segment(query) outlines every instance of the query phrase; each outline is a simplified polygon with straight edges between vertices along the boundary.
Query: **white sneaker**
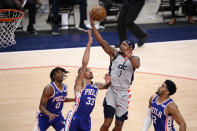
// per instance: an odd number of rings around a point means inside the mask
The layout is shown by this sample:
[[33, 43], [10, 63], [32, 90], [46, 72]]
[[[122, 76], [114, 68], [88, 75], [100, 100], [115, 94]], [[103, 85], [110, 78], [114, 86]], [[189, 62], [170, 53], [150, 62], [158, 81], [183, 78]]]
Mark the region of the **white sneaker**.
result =
[[99, 25], [99, 29], [103, 29], [104, 31], [105, 27], [106, 26], [103, 26]]
[[[99, 29], [99, 24], [95, 24], [96, 29]], [[91, 28], [90, 24], [87, 24], [87, 27], [91, 29]]]

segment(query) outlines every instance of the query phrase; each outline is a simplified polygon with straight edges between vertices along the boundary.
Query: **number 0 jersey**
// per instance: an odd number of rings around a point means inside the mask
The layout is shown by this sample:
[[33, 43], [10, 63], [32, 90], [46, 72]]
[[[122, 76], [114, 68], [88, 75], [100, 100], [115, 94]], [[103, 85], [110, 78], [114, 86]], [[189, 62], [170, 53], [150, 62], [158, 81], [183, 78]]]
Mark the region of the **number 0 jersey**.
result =
[[175, 131], [174, 127], [173, 122], [172, 116], [169, 116], [165, 114], [165, 110], [168, 104], [174, 101], [171, 98], [161, 104], [158, 104], [156, 103], [158, 98], [158, 95], [156, 95], [152, 102], [151, 106], [151, 110], [153, 122], [153, 124], [155, 131]]
[[49, 84], [53, 87], [54, 91], [53, 97], [52, 95], [48, 101], [46, 108], [50, 113], [58, 114], [62, 114], [61, 113], [63, 106], [65, 100], [67, 96], [67, 91], [66, 87], [64, 83], [62, 83], [63, 89], [62, 91], [59, 90], [57, 86], [56, 86], [54, 82], [52, 82]]

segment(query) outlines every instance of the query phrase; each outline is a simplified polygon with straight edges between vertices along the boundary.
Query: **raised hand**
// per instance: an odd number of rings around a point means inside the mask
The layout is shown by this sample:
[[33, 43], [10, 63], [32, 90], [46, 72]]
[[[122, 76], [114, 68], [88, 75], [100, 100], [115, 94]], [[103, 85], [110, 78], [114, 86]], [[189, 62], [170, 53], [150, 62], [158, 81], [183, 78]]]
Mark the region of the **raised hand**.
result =
[[89, 12], [89, 17], [91, 26], [92, 25], [94, 25], [94, 20], [93, 20], [91, 12]]

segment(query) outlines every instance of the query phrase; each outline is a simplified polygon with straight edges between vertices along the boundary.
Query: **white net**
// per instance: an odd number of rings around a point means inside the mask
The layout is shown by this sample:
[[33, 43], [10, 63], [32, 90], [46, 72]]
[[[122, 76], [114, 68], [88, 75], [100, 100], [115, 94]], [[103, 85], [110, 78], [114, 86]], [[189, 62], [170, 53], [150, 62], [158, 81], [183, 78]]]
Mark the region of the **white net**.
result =
[[7, 46], [11, 46], [15, 44], [16, 44], [15, 38], [15, 34], [14, 33], [22, 19], [24, 15], [24, 13], [20, 11], [12, 9], [4, 9], [0, 10], [0, 48], [6, 48]]

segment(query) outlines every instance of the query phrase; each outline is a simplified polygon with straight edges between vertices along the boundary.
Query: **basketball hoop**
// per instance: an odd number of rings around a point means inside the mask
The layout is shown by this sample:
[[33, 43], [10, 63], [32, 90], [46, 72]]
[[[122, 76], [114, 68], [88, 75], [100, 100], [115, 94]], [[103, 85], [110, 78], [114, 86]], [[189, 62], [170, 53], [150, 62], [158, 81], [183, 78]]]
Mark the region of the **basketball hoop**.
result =
[[15, 37], [14, 33], [18, 26], [18, 25], [21, 21], [24, 16], [24, 13], [22, 11], [13, 9], [0, 9], [0, 48], [4, 47], [5, 49], [7, 46], [11, 46], [15, 44], [16, 44]]

